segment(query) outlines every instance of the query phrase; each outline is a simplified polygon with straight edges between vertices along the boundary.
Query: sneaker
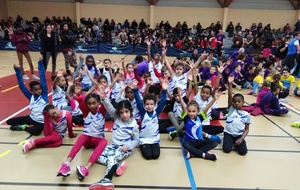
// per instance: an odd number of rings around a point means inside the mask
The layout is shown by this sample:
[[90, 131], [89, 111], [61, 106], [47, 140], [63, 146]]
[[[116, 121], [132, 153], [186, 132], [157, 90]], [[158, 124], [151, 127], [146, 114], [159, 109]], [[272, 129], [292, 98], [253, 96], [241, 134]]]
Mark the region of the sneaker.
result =
[[10, 130], [15, 131], [21, 131], [25, 130], [26, 127], [30, 127], [26, 124], [22, 124], [24, 125], [12, 125], [10, 126]]
[[239, 92], [242, 88], [240, 86], [236, 86], [236, 88]]
[[33, 140], [26, 140], [22, 148], [23, 152], [26, 153], [31, 149], [35, 148], [35, 144]]
[[32, 74], [32, 79], [39, 80], [41, 79], [34, 74]]
[[247, 93], [247, 95], [253, 95], [252, 89], [251, 91], [250, 89]]
[[215, 154], [211, 153], [207, 153], [209, 152], [205, 153], [205, 155], [204, 159], [215, 161], [217, 160], [217, 156]]
[[169, 132], [169, 140], [172, 141], [177, 137], [177, 131], [173, 131]]
[[300, 121], [299, 121], [292, 123], [291, 126], [292, 127], [300, 128]]
[[87, 175], [88, 177], [89, 172], [89, 168], [88, 168], [85, 166], [78, 166], [76, 167], [77, 173], [77, 175], [79, 180], [83, 180]]
[[25, 73], [23, 76], [23, 80], [29, 80], [29, 78]]
[[114, 188], [114, 184], [111, 182], [112, 181], [106, 178], [103, 178], [105, 179], [101, 179], [99, 182], [92, 184], [93, 185], [89, 186], [89, 190], [113, 190]]
[[279, 101], [281, 103], [287, 103], [288, 101], [288, 99], [284, 98], [280, 98]]
[[61, 167], [57, 174], [57, 176], [61, 176], [66, 177], [70, 175], [71, 173], [70, 166], [65, 162], [64, 162]]
[[127, 165], [126, 161], [123, 161], [118, 167], [116, 171], [116, 175], [121, 176], [124, 172], [127, 167]]

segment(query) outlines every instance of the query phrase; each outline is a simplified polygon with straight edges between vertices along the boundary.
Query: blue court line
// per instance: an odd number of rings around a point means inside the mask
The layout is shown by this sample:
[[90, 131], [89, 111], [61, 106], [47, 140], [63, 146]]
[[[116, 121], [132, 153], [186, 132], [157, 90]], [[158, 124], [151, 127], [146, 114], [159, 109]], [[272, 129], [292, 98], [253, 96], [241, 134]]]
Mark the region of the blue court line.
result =
[[186, 155], [186, 153], [183, 147], [182, 148], [183, 140], [180, 136], [179, 140], [180, 138], [180, 142], [181, 146], [184, 159], [186, 167], [186, 168], [190, 182], [191, 188], [191, 190], [197, 190], [197, 185], [196, 185], [192, 170], [189, 160], [187, 159], [185, 155]]

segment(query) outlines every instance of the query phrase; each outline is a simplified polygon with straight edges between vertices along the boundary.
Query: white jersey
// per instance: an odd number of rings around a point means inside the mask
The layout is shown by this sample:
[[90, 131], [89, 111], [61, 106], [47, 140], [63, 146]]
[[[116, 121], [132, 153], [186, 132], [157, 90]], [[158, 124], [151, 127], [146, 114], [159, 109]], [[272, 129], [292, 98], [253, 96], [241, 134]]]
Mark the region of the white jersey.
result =
[[53, 119], [50, 118], [50, 119], [53, 124], [53, 126], [54, 130], [58, 132], [58, 134], [62, 136], [63, 137], [65, 136], [67, 129], [67, 121], [66, 112], [68, 111], [63, 110], [62, 113], [62, 117], [60, 121], [58, 122], [57, 122]]
[[75, 116], [82, 115], [82, 113], [79, 107], [79, 103], [75, 100], [74, 99], [75, 107], [72, 111], [72, 116]]
[[173, 107], [173, 111], [174, 115], [176, 118], [180, 118], [180, 117], [182, 113], [182, 107], [180, 102], [175, 101]]
[[97, 113], [93, 114], [90, 111], [88, 114], [84, 119], [84, 126], [83, 133], [89, 136], [101, 138], [104, 138], [104, 127], [105, 119], [103, 115], [102, 115], [99, 110]]
[[[93, 86], [93, 84], [87, 73], [83, 72], [82, 73], [82, 77], [81, 84], [84, 86], [89, 86], [89, 87]], [[88, 68], [88, 71], [91, 77], [94, 78], [96, 74], [96, 69], [97, 68], [93, 67], [89, 70]], [[86, 64], [84, 67], [87, 68]]]
[[[211, 98], [206, 99], [208, 100], [203, 100], [200, 95], [201, 92], [199, 91], [195, 96], [194, 98], [197, 103], [198, 103], [200, 110], [200, 112], [204, 110], [207, 105], [211, 100]], [[206, 119], [202, 121], [202, 125], [210, 125], [211, 115], [211, 109], [210, 107], [206, 114], [207, 115], [207, 119]]]
[[186, 73], [180, 76], [178, 76], [174, 73], [172, 76], [173, 84], [174, 84], [174, 88], [179, 87], [182, 89], [182, 97], [185, 97], [186, 95], [187, 88], [187, 84], [188, 78], [187, 80], [187, 75]]
[[[151, 76], [152, 79], [154, 84], [156, 84], [160, 83], [160, 82], [159, 78], [155, 75], [154, 69], [152, 61], [151, 60], [148, 64], [148, 71], [150, 72]], [[160, 74], [161, 72], [162, 66], [161, 62], [158, 62], [155, 66], [155, 67]]]
[[234, 136], [238, 136], [243, 134], [245, 129], [245, 124], [250, 124], [251, 122], [250, 115], [248, 112], [241, 110], [239, 110], [235, 109], [231, 106], [228, 111], [228, 116], [226, 121], [226, 125], [224, 131], [225, 132]]
[[149, 116], [147, 112], [146, 112], [142, 121], [140, 133], [139, 142], [140, 145], [147, 144], [152, 144], [159, 143], [160, 141], [160, 135], [159, 130], [158, 117], [155, 111], [154, 110], [152, 118]]
[[66, 98], [66, 91], [61, 88], [57, 85], [55, 89], [55, 91], [53, 88], [52, 101], [53, 105], [59, 109], [60, 110], [62, 110], [63, 107], [68, 106], [68, 102]]
[[105, 77], [106, 75], [108, 86], [110, 85], [112, 81], [111, 80], [111, 76], [109, 70], [106, 70], [106, 68], [103, 68], [103, 73], [102, 73]]
[[142, 94], [143, 95], [145, 91], [147, 83], [146, 85], [146, 81], [145, 80], [143, 85], [139, 90], [140, 94]]
[[138, 143], [138, 137], [139, 133], [138, 129], [138, 125], [135, 119], [132, 119], [128, 122], [124, 122], [120, 117], [116, 117], [114, 122], [112, 134], [112, 144], [121, 146], [125, 144], [129, 145], [128, 146], [128, 148], [132, 148], [131, 151]]
[[127, 73], [125, 73], [125, 76], [124, 81], [125, 85], [128, 85], [129, 83], [134, 81], [135, 80], [135, 76], [133, 72], [131, 76]]
[[119, 81], [121, 82], [116, 82], [112, 88], [111, 91], [111, 99], [116, 99], [117, 97], [117, 96], [121, 90], [123, 82], [124, 81]]
[[39, 96], [35, 101], [34, 99], [34, 95], [32, 95], [30, 101], [29, 107], [31, 112], [30, 117], [35, 121], [40, 123], [44, 123], [44, 118], [42, 113], [44, 108], [48, 103], [46, 102], [45, 101], [42, 97], [43, 96]]

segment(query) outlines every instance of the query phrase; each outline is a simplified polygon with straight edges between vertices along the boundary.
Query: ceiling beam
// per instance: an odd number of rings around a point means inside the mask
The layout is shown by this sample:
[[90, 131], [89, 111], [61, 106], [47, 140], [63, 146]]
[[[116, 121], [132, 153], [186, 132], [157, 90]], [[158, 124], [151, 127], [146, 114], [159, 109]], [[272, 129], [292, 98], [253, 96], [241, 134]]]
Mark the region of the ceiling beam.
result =
[[230, 5], [233, 1], [234, 0], [224, 0], [224, 7], [229, 7]]
[[217, 0], [217, 1], [220, 5], [223, 9], [224, 7], [224, 0], [223, 1], [221, 0]]
[[147, 1], [149, 5], [155, 5], [160, 1], [158, 0], [145, 0]]
[[296, 11], [298, 9], [299, 1], [300, 0], [298, 0], [298, 4], [295, 4], [297, 3], [293, 0], [289, 0], [289, 1]]

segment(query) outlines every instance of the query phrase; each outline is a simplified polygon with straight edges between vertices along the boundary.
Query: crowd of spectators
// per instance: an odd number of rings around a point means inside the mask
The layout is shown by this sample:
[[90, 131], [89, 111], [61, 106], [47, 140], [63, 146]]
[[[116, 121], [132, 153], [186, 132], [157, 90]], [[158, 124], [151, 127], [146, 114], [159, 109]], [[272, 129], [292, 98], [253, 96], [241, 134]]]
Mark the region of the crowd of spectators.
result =
[[[151, 29], [149, 25], [142, 19], [139, 23], [135, 20], [131, 21], [131, 23], [126, 19], [124, 23], [116, 23], [112, 18], [111, 20], [98, 18], [91, 19], [81, 18], [79, 26], [68, 17], [57, 17], [53, 16], [51, 20], [48, 16], [41, 22], [37, 17], [33, 17], [31, 21], [25, 21], [22, 17], [18, 15], [15, 21], [10, 16], [6, 21], [1, 19], [0, 38], [3, 39], [9, 40], [14, 30], [14, 26], [16, 23], [20, 24], [32, 40], [39, 40], [39, 34], [45, 25], [46, 24], [51, 24], [54, 31], [58, 33], [60, 32], [60, 25], [63, 23], [68, 23], [72, 31], [77, 37], [76, 44], [86, 44], [103, 43], [121, 45], [125, 45], [129, 44], [136, 45], [146, 45], [145, 40], [148, 36], [152, 41], [152, 45], [159, 47], [162, 39], [166, 40], [168, 46], [175, 47], [183, 50], [187, 50], [199, 48], [208, 49], [216, 49], [218, 40], [216, 38], [217, 34], [222, 34], [222, 26], [219, 21], [212, 23], [209, 27], [202, 26], [200, 22], [194, 25], [188, 25], [186, 21], [182, 22], [178, 21], [176, 25], [172, 26], [168, 21], [162, 21], [156, 24], [155, 28]], [[232, 48], [251, 47], [258, 50], [256, 51], [258, 52], [265, 47], [270, 47], [275, 46], [276, 40], [294, 31], [300, 31], [300, 21], [298, 20], [293, 29], [288, 23], [282, 28], [272, 29], [270, 23], [263, 27], [262, 23], [254, 23], [248, 28], [244, 29], [239, 22], [235, 26], [231, 21], [227, 26], [226, 31], [229, 35], [225, 37], [232, 40]]]

